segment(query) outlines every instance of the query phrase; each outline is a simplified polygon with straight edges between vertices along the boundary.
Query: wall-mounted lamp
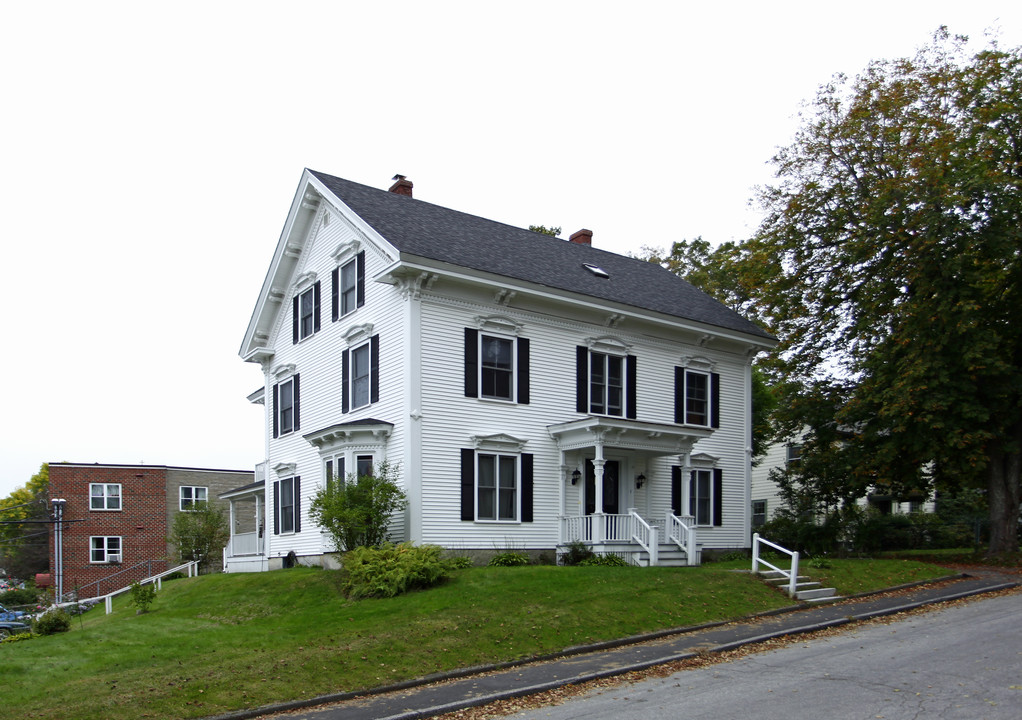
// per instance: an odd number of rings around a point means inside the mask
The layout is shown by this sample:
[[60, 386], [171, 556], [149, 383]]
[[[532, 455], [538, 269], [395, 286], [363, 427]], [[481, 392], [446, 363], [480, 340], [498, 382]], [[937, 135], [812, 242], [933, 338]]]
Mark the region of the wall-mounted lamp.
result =
[[572, 471], [571, 476], [571, 484], [576, 485], [581, 477], [581, 471], [577, 468]]
[[646, 480], [645, 474], [641, 473], [636, 477], [636, 488], [641, 489]]

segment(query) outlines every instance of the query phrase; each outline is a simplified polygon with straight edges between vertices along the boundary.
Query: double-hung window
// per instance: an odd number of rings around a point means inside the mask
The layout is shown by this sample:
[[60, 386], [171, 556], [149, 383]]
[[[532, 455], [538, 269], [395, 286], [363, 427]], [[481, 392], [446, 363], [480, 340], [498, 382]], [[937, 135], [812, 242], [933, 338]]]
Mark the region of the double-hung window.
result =
[[197, 504], [208, 502], [208, 488], [200, 486], [181, 486], [179, 489], [179, 508], [182, 512], [194, 509]]
[[365, 342], [343, 352], [342, 357], [342, 412], [346, 413], [369, 405], [379, 401], [379, 356], [380, 352], [379, 335], [374, 335]]
[[636, 419], [636, 396], [637, 390], [636, 367], [636, 356], [592, 350], [585, 346], [577, 346], [577, 404], [576, 411], [584, 413]]
[[121, 494], [121, 484], [109, 483], [90, 483], [90, 510], [112, 510], [117, 511], [122, 509]]
[[121, 562], [122, 552], [121, 536], [92, 536], [90, 539], [90, 563], [116, 563]]
[[462, 449], [461, 454], [461, 517], [462, 521], [519, 522], [527, 523], [533, 521], [533, 455], [528, 453], [513, 453], [484, 449]]
[[293, 299], [293, 343], [297, 343], [312, 335], [320, 329], [321, 282], [316, 281], [311, 287], [295, 295]]
[[363, 250], [350, 260], [335, 268], [332, 274], [332, 319], [335, 321], [344, 316], [363, 306], [365, 302], [365, 254]]
[[692, 468], [686, 480], [682, 467], [673, 465], [671, 475], [671, 511], [678, 515], [688, 515], [693, 517], [697, 525], [718, 527], [723, 525], [723, 471], [718, 468]]
[[274, 406], [274, 438], [296, 431], [300, 429], [300, 391], [299, 374], [295, 375], [275, 385], [273, 398]]
[[675, 423], [714, 428], [719, 427], [719, 409], [720, 403], [719, 374], [680, 367], [675, 367]]
[[477, 490], [477, 509], [476, 516], [478, 520], [507, 521], [518, 521], [518, 457], [512, 456], [479, 453], [478, 457]]
[[300, 533], [300, 477], [292, 477], [273, 482], [274, 517], [274, 534]]
[[589, 404], [591, 413], [618, 416], [623, 415], [623, 402], [624, 394], [623, 373], [624, 357], [595, 352], [591, 352], [590, 357], [590, 387]]
[[464, 389], [466, 397], [491, 399], [528, 404], [530, 400], [529, 369], [530, 361], [530, 344], [527, 338], [491, 333], [472, 328], [464, 328]]

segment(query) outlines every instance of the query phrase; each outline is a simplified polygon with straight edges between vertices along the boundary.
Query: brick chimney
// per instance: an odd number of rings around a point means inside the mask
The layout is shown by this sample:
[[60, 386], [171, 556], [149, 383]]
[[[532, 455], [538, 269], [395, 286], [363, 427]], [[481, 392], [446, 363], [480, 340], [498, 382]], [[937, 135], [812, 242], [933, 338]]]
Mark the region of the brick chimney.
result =
[[390, 192], [409, 197], [412, 197], [413, 182], [407, 180], [405, 176], [398, 174], [393, 177], [394, 183], [389, 189]]
[[574, 233], [569, 237], [569, 241], [573, 243], [585, 245], [591, 245], [592, 241], [593, 231], [586, 229], [580, 229]]

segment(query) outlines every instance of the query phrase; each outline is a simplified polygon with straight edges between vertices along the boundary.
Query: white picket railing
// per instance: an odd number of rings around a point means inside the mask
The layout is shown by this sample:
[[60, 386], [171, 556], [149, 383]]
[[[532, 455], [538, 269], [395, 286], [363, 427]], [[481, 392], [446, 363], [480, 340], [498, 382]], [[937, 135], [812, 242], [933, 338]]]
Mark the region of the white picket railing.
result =
[[[797, 591], [797, 585], [799, 556], [799, 552], [789, 550], [760, 537], [758, 533], [754, 533], [752, 545], [752, 573], [759, 572], [759, 565], [763, 565], [780, 574], [788, 580], [788, 595], [795, 599]], [[772, 564], [760, 557], [760, 547], [761, 543], [791, 557], [790, 569], [787, 571]]]
[[658, 534], [658, 528], [651, 526], [642, 519], [634, 508], [630, 508], [629, 513], [632, 529], [631, 540], [641, 546], [648, 553], [649, 559], [649, 566], [656, 566], [658, 562], [659, 541]]
[[258, 555], [262, 554], [263, 548], [263, 539], [258, 532], [246, 532], [232, 535], [228, 545], [225, 549], [225, 553], [227, 557], [243, 556], [248, 555]]
[[686, 553], [686, 561], [689, 566], [694, 566], [698, 564], [698, 560], [695, 521], [694, 516], [677, 516], [668, 510], [666, 521], [666, 535], [669, 541], [673, 542]]

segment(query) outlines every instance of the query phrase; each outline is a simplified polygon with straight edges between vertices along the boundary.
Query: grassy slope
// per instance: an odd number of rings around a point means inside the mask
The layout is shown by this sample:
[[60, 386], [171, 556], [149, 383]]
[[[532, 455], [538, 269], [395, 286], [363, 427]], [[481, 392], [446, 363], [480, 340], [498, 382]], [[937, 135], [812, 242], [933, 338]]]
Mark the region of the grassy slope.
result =
[[[338, 595], [333, 572], [304, 568], [250, 575], [214, 575], [166, 583], [149, 614], [136, 616], [121, 597], [112, 616], [93, 610], [70, 633], [0, 646], [0, 668], [5, 706], [18, 708], [19, 717], [99, 719], [199, 717], [268, 703], [367, 688], [449, 669], [529, 657], [599, 640], [741, 616], [790, 604], [786, 597], [722, 563], [698, 568], [475, 568], [459, 572], [443, 587], [392, 599], [348, 602]], [[886, 561], [892, 565], [874, 573], [877, 587], [947, 574], [942, 568], [906, 561]], [[856, 577], [872, 575], [859, 560]]]

